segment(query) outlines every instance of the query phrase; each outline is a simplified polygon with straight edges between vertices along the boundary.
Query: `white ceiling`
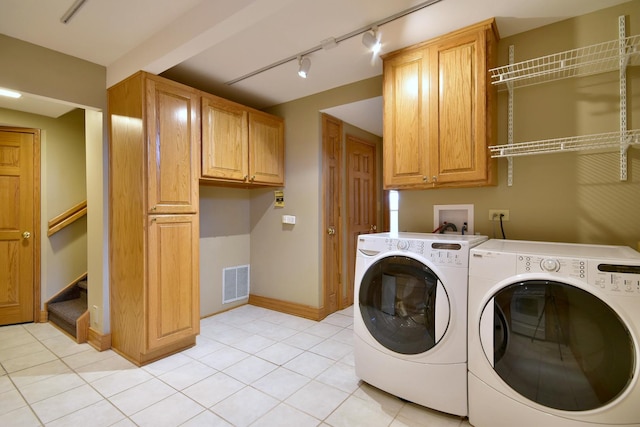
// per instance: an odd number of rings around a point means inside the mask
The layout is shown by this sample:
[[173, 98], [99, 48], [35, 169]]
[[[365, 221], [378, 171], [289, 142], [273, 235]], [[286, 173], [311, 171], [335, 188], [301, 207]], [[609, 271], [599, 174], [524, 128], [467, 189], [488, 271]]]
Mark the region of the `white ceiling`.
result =
[[[105, 66], [107, 70], [107, 87], [141, 69], [173, 79], [256, 108], [271, 106], [382, 74], [381, 59], [371, 57], [362, 44], [360, 35], [347, 39], [330, 49], [321, 49], [308, 55], [312, 64], [307, 80], [297, 77], [297, 61], [293, 60], [231, 85], [225, 83], [321, 45], [323, 40], [339, 37], [364, 28], [400, 12], [425, 3], [420, 0], [87, 0], [67, 25], [60, 22], [61, 17], [75, 0], [0, 0], [0, 33]], [[434, 4], [380, 26], [383, 54], [495, 16], [501, 38], [550, 23], [622, 3], [628, 0], [440, 0]], [[342, 111], [350, 111], [349, 122], [368, 130], [367, 124], [360, 125], [356, 116], [367, 117], [373, 125], [381, 123], [381, 100], [375, 99], [369, 102], [330, 111], [339, 118]], [[34, 106], [8, 106], [6, 101], [0, 101], [0, 107], [36, 111]], [[38, 114], [57, 115], [64, 109]]]

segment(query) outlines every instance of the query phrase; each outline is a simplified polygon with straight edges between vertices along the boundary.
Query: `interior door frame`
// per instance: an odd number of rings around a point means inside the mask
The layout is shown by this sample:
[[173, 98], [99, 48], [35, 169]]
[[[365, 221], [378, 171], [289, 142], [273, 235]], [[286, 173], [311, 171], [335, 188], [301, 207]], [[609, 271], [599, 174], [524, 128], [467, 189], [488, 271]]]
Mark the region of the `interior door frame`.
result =
[[36, 323], [46, 322], [47, 313], [40, 310], [41, 304], [41, 232], [40, 228], [41, 224], [41, 129], [0, 126], [1, 131], [11, 132], [28, 133], [33, 134], [33, 158], [31, 159], [33, 163], [33, 198], [32, 202], [33, 210], [33, 229], [32, 233], [33, 255], [33, 322]]

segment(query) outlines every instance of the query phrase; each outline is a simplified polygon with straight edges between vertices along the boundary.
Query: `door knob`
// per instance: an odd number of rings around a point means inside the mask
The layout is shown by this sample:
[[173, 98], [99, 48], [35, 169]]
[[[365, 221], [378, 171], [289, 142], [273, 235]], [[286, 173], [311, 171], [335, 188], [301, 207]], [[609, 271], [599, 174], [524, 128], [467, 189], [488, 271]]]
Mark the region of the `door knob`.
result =
[[31, 235], [31, 233], [27, 231], [26, 231], [22, 233], [22, 237], [25, 239], [29, 239]]

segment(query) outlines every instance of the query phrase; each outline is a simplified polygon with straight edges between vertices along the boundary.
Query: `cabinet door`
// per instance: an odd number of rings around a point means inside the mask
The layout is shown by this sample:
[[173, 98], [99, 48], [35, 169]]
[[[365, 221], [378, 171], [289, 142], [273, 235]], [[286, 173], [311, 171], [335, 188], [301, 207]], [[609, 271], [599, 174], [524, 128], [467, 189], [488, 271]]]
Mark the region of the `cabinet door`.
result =
[[147, 350], [150, 351], [164, 346], [168, 346], [181, 339], [193, 336], [199, 332], [199, 215], [153, 215], [148, 218], [148, 236], [147, 335]]
[[231, 181], [244, 182], [248, 179], [248, 128], [247, 109], [241, 106], [218, 98], [203, 96], [202, 101], [202, 178], [214, 178]]
[[384, 182], [385, 188], [410, 187], [432, 182], [428, 167], [428, 129], [429, 105], [428, 101], [429, 87], [429, 58], [427, 49], [417, 49], [404, 52], [384, 60], [384, 80], [383, 84], [384, 106], [384, 133], [383, 144]]
[[478, 181], [487, 179], [486, 102], [486, 70], [485, 31], [481, 30], [461, 35], [452, 39], [446, 39], [433, 46], [431, 52], [431, 80], [434, 84], [430, 96], [431, 107], [430, 130], [431, 151], [429, 155], [432, 173], [436, 176], [438, 185], [444, 183]]
[[267, 114], [254, 111], [250, 111], [249, 116], [249, 181], [256, 184], [279, 185], [284, 185], [284, 122], [281, 118]]
[[147, 117], [148, 211], [152, 213], [195, 213], [198, 208], [198, 177], [200, 130], [199, 111], [199, 97], [196, 91], [168, 81], [149, 78], [146, 85], [147, 109]]

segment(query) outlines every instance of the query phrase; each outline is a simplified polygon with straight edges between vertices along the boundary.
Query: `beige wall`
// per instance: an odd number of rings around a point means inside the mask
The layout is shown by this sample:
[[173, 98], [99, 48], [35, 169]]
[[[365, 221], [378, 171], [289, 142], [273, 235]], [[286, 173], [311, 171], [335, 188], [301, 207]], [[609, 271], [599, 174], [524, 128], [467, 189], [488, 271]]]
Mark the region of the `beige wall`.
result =
[[[322, 307], [322, 259], [321, 254], [323, 233], [321, 213], [321, 110], [382, 95], [382, 77], [376, 77], [270, 108], [266, 111], [285, 118], [286, 161], [286, 184], [284, 188], [285, 208], [275, 208], [273, 190], [252, 190], [251, 207], [251, 269], [252, 294], [315, 307]], [[296, 215], [296, 223], [293, 227], [281, 224], [281, 215]]]
[[[91, 168], [86, 183], [84, 176], [73, 183], [86, 191], [81, 200], [88, 199], [88, 216], [65, 232], [81, 227], [85, 230], [68, 244], [59, 242], [61, 235], [54, 235], [50, 241], [44, 232], [42, 239], [42, 301], [53, 295], [61, 282], [66, 282], [76, 269], [89, 272], [90, 279], [88, 297], [90, 306], [96, 305], [99, 319], [91, 319], [91, 326], [99, 332], [108, 334], [110, 322], [108, 304], [108, 268], [107, 211], [106, 143], [106, 135], [102, 112], [106, 107], [106, 68], [89, 62], [0, 34], [0, 45], [1, 59], [0, 86], [77, 105], [96, 114], [86, 113], [87, 120], [79, 120], [85, 113], [79, 110], [72, 113], [78, 120], [78, 128], [74, 132], [86, 132], [86, 141], [83, 133], [82, 151], [64, 151], [63, 147], [68, 141], [61, 140], [54, 146], [47, 144], [47, 155], [56, 160], [49, 164], [43, 164], [43, 168], [60, 172], [47, 181], [43, 173], [43, 184], [53, 189], [59, 177], [78, 172], [64, 170], [73, 161], [84, 167], [86, 163]], [[58, 187], [47, 196], [43, 192], [43, 224], [59, 213], [71, 207], [79, 201], [69, 202], [68, 198], [77, 200], [75, 191], [67, 191], [63, 185]], [[15, 126], [37, 127], [44, 130], [43, 135], [50, 133], [49, 122], [39, 123], [44, 118], [24, 120], [14, 115], [19, 113], [3, 110], [0, 121]], [[56, 162], [62, 162], [65, 166], [60, 168]], [[58, 246], [64, 246], [66, 250], [60, 251]], [[80, 245], [84, 248], [84, 254], [79, 250]], [[75, 255], [69, 253], [71, 246]]]
[[[475, 204], [475, 231], [493, 237], [501, 237], [500, 228], [488, 220], [488, 209], [510, 209], [510, 221], [503, 224], [507, 238], [516, 239], [628, 245], [635, 248], [640, 240], [640, 146], [628, 151], [628, 182], [620, 182], [618, 155], [615, 149], [602, 152], [591, 151], [518, 157], [514, 158], [514, 186], [507, 186], [507, 159], [499, 159], [499, 185], [490, 188], [417, 191], [401, 191], [400, 196], [400, 231], [431, 231], [433, 224], [433, 204]], [[598, 76], [567, 80], [515, 90], [514, 99], [514, 140], [518, 142], [617, 131], [619, 127], [618, 72]], [[516, 62], [575, 48], [618, 39], [618, 16], [627, 15], [627, 34], [640, 34], [640, 0], [635, 0], [622, 5], [503, 39], [499, 44], [499, 65], [508, 64], [508, 46], [514, 45]], [[628, 129], [640, 129], [640, 69], [636, 66], [628, 69]], [[502, 91], [499, 95], [498, 130], [498, 144], [507, 144], [507, 93]]]
[[57, 119], [10, 110], [0, 109], [0, 125], [5, 125], [41, 129], [41, 222], [40, 231], [42, 255], [41, 260], [41, 305], [71, 282], [87, 271], [87, 224], [86, 217], [74, 223], [50, 237], [47, 236], [48, 222], [61, 213], [86, 199], [85, 164], [84, 110], [75, 110]]
[[247, 299], [222, 304], [222, 270], [226, 268], [250, 264], [250, 194], [250, 190], [207, 186], [200, 186], [200, 313], [202, 318], [237, 306], [246, 303]]

